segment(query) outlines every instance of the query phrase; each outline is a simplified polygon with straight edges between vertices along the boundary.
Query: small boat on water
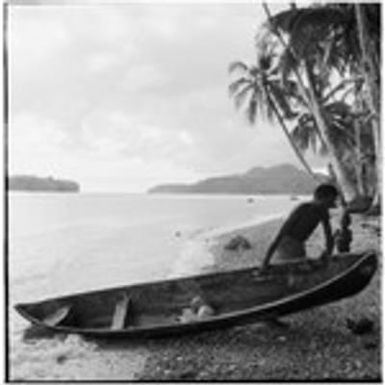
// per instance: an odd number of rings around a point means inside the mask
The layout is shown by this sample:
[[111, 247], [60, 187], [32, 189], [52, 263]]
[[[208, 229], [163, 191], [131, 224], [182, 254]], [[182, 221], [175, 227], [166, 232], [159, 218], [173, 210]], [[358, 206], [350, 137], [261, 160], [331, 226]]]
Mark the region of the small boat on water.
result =
[[[282, 265], [273, 265], [263, 273], [256, 267], [218, 273], [214, 273], [127, 286], [65, 296], [32, 303], [22, 303], [15, 305], [16, 310], [33, 324], [60, 332], [105, 337], [141, 337], [165, 335], [180, 335], [186, 333], [252, 323], [286, 315], [341, 299], [358, 293], [367, 286], [376, 270], [377, 260], [375, 252], [369, 251], [364, 253], [335, 255], [325, 262], [320, 260], [308, 260]], [[181, 317], [195, 300], [211, 311], [186, 321]]]

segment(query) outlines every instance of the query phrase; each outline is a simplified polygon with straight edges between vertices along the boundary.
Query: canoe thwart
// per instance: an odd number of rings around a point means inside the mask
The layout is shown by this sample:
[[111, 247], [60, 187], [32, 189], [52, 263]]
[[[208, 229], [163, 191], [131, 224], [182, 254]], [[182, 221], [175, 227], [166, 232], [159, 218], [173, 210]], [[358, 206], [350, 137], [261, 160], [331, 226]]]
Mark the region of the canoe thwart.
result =
[[124, 329], [128, 316], [128, 311], [131, 303], [131, 299], [126, 294], [122, 294], [124, 295], [120, 298], [119, 298], [115, 306], [114, 313], [112, 318], [111, 329], [114, 330]]
[[66, 306], [62, 306], [55, 311], [44, 318], [43, 322], [50, 326], [57, 326], [67, 318], [69, 314], [71, 309], [71, 305], [64, 305]]

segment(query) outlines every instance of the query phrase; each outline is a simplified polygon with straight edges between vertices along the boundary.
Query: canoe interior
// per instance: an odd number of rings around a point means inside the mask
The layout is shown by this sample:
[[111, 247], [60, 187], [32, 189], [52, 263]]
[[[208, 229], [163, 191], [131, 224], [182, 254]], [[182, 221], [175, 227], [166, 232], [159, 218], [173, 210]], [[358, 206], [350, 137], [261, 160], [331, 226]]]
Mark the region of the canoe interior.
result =
[[214, 274], [210, 274], [129, 286], [68, 296], [34, 303], [17, 305], [18, 310], [33, 322], [43, 324], [49, 327], [101, 330], [128, 330], [138, 328], [146, 328], [176, 325], [180, 324], [180, 317], [184, 309], [189, 308], [192, 298], [199, 296], [214, 310], [214, 316], [224, 316], [282, 299], [288, 296], [306, 291], [344, 272], [362, 258], [362, 254], [336, 256], [327, 264], [317, 261], [306, 261], [283, 266], [273, 266], [270, 271], [261, 275], [257, 268]]

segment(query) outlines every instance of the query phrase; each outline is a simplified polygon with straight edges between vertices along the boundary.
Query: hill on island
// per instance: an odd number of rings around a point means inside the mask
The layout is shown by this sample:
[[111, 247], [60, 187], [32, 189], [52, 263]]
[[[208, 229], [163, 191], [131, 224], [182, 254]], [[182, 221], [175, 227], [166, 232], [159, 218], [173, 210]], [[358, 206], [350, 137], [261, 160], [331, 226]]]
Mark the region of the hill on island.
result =
[[36, 176], [26, 175], [17, 175], [8, 177], [8, 186], [10, 191], [18, 191], [41, 192], [80, 192], [80, 186], [77, 182], [66, 180], [55, 179], [51, 177], [44, 178]]
[[[284, 164], [268, 168], [256, 167], [251, 169], [243, 174], [239, 174], [209, 178], [192, 184], [165, 184], [156, 186], [148, 190], [148, 193], [189, 193], [212, 194], [311, 194], [318, 183], [306, 172], [301, 170], [290, 164]], [[319, 178], [322, 182], [326, 182], [330, 179], [323, 174], [318, 174]]]

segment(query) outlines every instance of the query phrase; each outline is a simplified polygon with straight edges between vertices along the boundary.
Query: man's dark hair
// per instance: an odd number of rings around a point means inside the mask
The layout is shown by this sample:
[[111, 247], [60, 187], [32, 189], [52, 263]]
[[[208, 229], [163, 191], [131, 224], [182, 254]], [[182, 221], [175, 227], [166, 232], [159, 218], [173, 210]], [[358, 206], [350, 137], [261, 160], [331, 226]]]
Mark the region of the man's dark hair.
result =
[[329, 184], [321, 184], [315, 189], [314, 193], [314, 197], [317, 199], [321, 199], [329, 197], [336, 197], [338, 196], [338, 192], [337, 188], [333, 185]]

